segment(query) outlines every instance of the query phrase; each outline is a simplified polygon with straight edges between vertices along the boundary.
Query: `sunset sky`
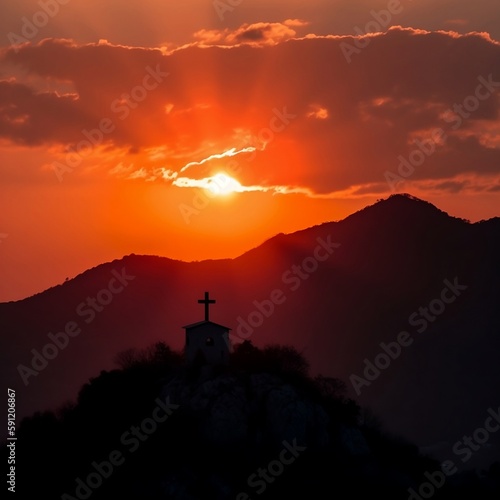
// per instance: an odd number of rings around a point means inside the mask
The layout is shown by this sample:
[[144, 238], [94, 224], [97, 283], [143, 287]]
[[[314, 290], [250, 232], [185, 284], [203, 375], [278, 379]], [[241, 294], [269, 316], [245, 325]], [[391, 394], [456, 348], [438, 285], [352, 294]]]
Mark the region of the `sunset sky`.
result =
[[160, 255], [183, 260], [235, 257], [279, 232], [290, 232], [343, 217], [395, 192], [407, 192], [431, 202], [452, 215], [476, 221], [500, 215], [500, 6], [498, 0], [183, 0], [3, 0], [0, 23], [0, 301], [17, 300], [43, 290], [96, 265], [131, 253]]

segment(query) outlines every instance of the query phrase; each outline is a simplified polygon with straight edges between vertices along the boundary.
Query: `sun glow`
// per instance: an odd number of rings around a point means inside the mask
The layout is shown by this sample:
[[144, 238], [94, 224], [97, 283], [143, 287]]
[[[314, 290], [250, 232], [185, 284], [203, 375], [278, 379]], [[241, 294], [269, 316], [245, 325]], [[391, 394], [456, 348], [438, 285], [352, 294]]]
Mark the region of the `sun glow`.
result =
[[209, 178], [207, 183], [206, 188], [216, 195], [223, 196], [233, 193], [242, 191], [242, 185], [235, 179], [223, 173], [219, 173]]

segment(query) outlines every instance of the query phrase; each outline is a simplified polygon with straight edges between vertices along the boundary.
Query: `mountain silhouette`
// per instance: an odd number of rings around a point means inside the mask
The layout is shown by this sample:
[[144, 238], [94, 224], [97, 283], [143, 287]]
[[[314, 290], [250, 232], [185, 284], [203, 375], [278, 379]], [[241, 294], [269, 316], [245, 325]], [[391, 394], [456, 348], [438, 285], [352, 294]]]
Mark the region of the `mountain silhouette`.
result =
[[[387, 499], [420, 498], [419, 493], [435, 492], [438, 499], [498, 498], [500, 479], [496, 466], [492, 466], [483, 477], [462, 473], [445, 474], [437, 461], [422, 455], [415, 445], [384, 434], [374, 420], [360, 414], [360, 407], [344, 396], [345, 386], [338, 379], [309, 376], [307, 359], [291, 346], [273, 345], [260, 349], [246, 341], [236, 347], [228, 363], [197, 366], [185, 363], [182, 356], [160, 342], [143, 350], [119, 354], [120, 370], [103, 371], [80, 389], [76, 404], [66, 406], [59, 411], [38, 413], [23, 420], [17, 434], [18, 468], [29, 481], [20, 481], [15, 492], [21, 498], [103, 498], [213, 500], [262, 498], [271, 499], [298, 498], [360, 498], [375, 494]], [[56, 469], [58, 478], [49, 480]]]
[[[162, 257], [132, 255], [97, 266], [60, 285], [23, 300], [0, 304], [1, 354], [1, 378], [17, 391], [18, 419], [37, 410], [53, 409], [76, 397], [79, 387], [102, 371], [112, 369], [116, 353], [131, 348], [141, 348], [163, 340], [177, 351], [184, 347], [183, 325], [201, 320], [204, 312], [197, 302], [206, 289], [218, 300], [211, 310], [212, 321], [228, 326], [235, 341], [251, 340], [258, 348], [269, 344], [290, 344], [309, 359], [312, 373], [338, 378], [346, 382], [350, 397], [380, 417], [387, 429], [413, 442], [443, 460], [454, 457], [453, 444], [483, 425], [490, 409], [497, 411], [500, 405], [500, 293], [500, 218], [473, 223], [450, 216], [431, 204], [407, 195], [394, 195], [337, 222], [329, 222], [290, 234], [279, 234], [237, 258], [186, 263]], [[499, 432], [475, 452], [466, 465], [487, 464], [499, 459]], [[44, 351], [54, 358], [32, 365], [34, 351], [40, 353], [56, 337], [64, 347]], [[372, 381], [366, 377], [367, 365], [377, 360], [381, 366], [389, 360], [388, 368], [367, 368]], [[406, 346], [395, 347], [400, 332], [407, 332]], [[431, 307], [440, 314], [421, 315], [418, 309]], [[394, 359], [384, 352], [381, 343], [393, 351]], [[66, 329], [73, 335], [56, 335]]]

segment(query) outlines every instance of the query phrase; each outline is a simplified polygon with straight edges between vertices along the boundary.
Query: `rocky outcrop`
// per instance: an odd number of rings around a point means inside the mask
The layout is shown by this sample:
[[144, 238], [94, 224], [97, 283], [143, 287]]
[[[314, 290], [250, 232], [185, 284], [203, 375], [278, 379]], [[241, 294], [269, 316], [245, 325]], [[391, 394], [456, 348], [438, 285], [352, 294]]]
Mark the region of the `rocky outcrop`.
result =
[[[194, 431], [205, 441], [222, 445], [238, 446], [243, 444], [258, 447], [264, 443], [278, 446], [285, 440], [290, 442], [294, 439], [306, 446], [320, 448], [327, 446], [331, 440], [330, 419], [323, 407], [277, 376], [265, 373], [261, 373], [239, 378], [227, 374], [208, 379], [203, 379], [189, 385], [178, 377], [165, 385], [162, 392], [162, 397], [168, 397], [182, 407], [184, 411], [196, 417], [197, 427]], [[368, 447], [360, 431], [356, 433], [346, 427], [344, 433], [345, 449], [347, 453], [366, 453]]]

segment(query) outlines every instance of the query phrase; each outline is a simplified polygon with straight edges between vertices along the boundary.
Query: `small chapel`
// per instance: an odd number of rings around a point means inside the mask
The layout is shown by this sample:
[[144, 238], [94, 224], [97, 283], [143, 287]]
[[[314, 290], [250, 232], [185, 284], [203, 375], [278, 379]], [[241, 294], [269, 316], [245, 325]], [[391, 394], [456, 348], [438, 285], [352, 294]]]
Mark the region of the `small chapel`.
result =
[[229, 361], [230, 349], [229, 331], [232, 330], [225, 326], [210, 321], [209, 317], [210, 311], [209, 309], [210, 305], [215, 304], [216, 300], [210, 299], [209, 292], [205, 292], [204, 298], [197, 301], [204, 305], [205, 319], [202, 321], [184, 326], [185, 332], [185, 356], [188, 364], [192, 364], [196, 361], [205, 364], [225, 364]]

